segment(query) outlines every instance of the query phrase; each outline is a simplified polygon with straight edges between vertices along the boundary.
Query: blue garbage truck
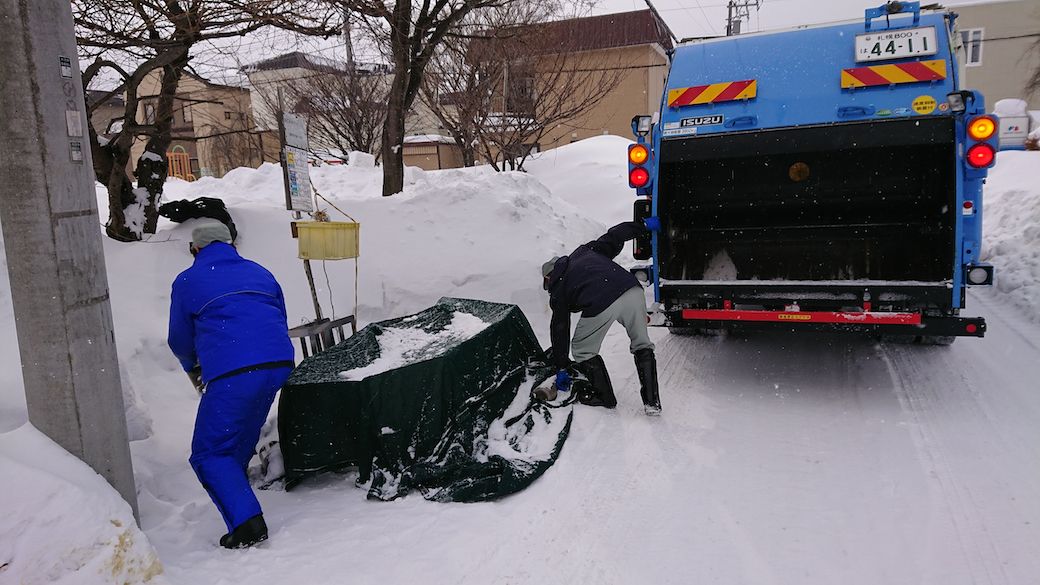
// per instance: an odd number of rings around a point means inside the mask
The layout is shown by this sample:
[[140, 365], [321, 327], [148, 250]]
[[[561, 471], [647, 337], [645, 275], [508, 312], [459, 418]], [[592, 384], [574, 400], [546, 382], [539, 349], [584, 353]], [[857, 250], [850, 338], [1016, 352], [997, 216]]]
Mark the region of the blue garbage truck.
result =
[[958, 336], [982, 337], [987, 327], [983, 318], [962, 316], [968, 287], [993, 284], [994, 268], [979, 261], [983, 210], [982, 187], [998, 147], [998, 119], [986, 113], [982, 94], [961, 88], [954, 12], [922, 9], [918, 2], [893, 2], [866, 11], [864, 20], [685, 42], [671, 52], [667, 81], [658, 115], [634, 117], [632, 125], [636, 140], [628, 149], [629, 186], [636, 192], [635, 220], [656, 217], [657, 229], [634, 243], [634, 256], [653, 263], [636, 271], [652, 285], [663, 323], [674, 333], [714, 332], [739, 327], [861, 331], [928, 344], [949, 344]]

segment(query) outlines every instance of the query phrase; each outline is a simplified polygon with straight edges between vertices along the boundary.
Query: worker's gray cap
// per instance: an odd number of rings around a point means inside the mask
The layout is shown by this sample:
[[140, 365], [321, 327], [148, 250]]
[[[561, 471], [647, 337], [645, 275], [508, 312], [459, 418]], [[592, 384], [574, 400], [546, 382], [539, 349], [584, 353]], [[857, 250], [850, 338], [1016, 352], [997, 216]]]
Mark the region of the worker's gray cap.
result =
[[559, 256], [554, 256], [548, 261], [543, 264], [541, 269], [543, 277], [548, 277], [554, 268], [556, 263], [559, 259]]
[[195, 248], [200, 250], [211, 243], [214, 242], [232, 243], [232, 238], [229, 229], [225, 224], [217, 222], [208, 222], [195, 227], [192, 232], [192, 244]]

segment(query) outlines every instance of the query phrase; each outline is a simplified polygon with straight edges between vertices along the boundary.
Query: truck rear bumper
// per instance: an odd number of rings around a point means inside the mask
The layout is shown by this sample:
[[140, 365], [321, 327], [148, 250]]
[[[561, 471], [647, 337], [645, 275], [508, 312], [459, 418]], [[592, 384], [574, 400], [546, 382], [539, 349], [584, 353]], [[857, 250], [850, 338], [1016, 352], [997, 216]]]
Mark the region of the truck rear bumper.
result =
[[703, 329], [776, 328], [791, 330], [862, 331], [901, 335], [928, 336], [984, 336], [986, 326], [984, 318], [961, 318], [957, 313], [963, 302], [955, 303], [948, 284], [943, 282], [867, 281], [672, 281], [661, 279], [660, 294], [665, 321], [669, 327], [691, 327]]
[[984, 318], [967, 318], [954, 316], [942, 317], [925, 316], [920, 313], [899, 313], [864, 311], [784, 311], [717, 309], [686, 309], [668, 313], [666, 322], [669, 327], [695, 327], [705, 329], [749, 328], [815, 331], [857, 331], [919, 336], [961, 336], [984, 337], [986, 326]]

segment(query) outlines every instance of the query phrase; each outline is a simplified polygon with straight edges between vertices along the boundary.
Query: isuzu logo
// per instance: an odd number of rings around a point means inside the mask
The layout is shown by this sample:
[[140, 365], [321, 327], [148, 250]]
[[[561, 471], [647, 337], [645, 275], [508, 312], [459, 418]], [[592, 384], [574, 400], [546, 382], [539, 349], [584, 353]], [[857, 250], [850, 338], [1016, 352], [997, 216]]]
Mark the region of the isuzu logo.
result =
[[692, 127], [723, 124], [724, 120], [724, 115], [711, 115], [709, 116], [704, 116], [681, 119], [681, 127]]

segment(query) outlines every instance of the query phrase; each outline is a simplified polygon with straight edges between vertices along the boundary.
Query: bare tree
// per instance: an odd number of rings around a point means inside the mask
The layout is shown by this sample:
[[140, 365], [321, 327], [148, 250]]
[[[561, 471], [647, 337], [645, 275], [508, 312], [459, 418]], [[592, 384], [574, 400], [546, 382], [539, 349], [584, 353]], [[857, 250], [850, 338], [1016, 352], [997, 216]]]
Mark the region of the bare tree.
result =
[[380, 0], [336, 0], [340, 6], [363, 17], [362, 22], [381, 42], [390, 58], [393, 74], [388, 93], [386, 117], [382, 130], [383, 195], [387, 196], [402, 192], [404, 181], [403, 146], [406, 116], [419, 94], [427, 66], [438, 46], [470, 14], [477, 10], [504, 5], [521, 0], [425, 0], [419, 5], [411, 0], [398, 0], [391, 2]]
[[[158, 216], [157, 208], [167, 174], [166, 152], [172, 140], [171, 133], [177, 87], [192, 58], [193, 51], [201, 42], [243, 36], [266, 27], [276, 27], [304, 34], [329, 35], [338, 33], [338, 13], [325, 0], [72, 0], [81, 59], [94, 61], [83, 71], [83, 84], [86, 89], [102, 71], [115, 73], [122, 82], [111, 94], [125, 93], [125, 121], [112, 139], [101, 141], [91, 127], [90, 139], [96, 175], [108, 190], [110, 214], [105, 228], [109, 236], [124, 241], [140, 240], [144, 233], [154, 233]], [[126, 171], [132, 146], [139, 137], [148, 140], [136, 166], [137, 188]], [[154, 111], [144, 120], [138, 120], [138, 107], [144, 98], [155, 98]], [[154, 95], [141, 95], [143, 84], [153, 73], [160, 78]]]
[[516, 2], [474, 13], [445, 37], [429, 65], [429, 74], [421, 87], [420, 99], [448, 132], [462, 153], [464, 166], [474, 166], [477, 156], [479, 131], [486, 124], [491, 113], [495, 90], [501, 85], [501, 67], [497, 66], [497, 60], [470, 52], [473, 40], [502, 39], [522, 30], [522, 25], [546, 21], [563, 14], [565, 8], [578, 8], [579, 4], [569, 3], [565, 5], [558, 0], [535, 0], [526, 2]]
[[[1025, 89], [1031, 94], [1036, 93], [1040, 93], [1040, 64], [1038, 64], [1027, 81]], [[1032, 44], [1032, 49], [1036, 55], [1040, 56], [1040, 39], [1039, 39]]]
[[387, 114], [387, 85], [385, 77], [377, 72], [356, 69], [332, 76], [316, 76], [301, 84], [303, 95], [298, 96], [296, 111], [307, 116], [309, 130], [319, 141], [343, 153], [358, 151], [381, 155], [379, 149], [381, 134]]
[[471, 50], [481, 62], [479, 66], [497, 81], [496, 96], [490, 101], [493, 111], [483, 116], [485, 122], [478, 127], [477, 137], [485, 158], [497, 169], [522, 170], [525, 160], [539, 148], [544, 139], [552, 137], [554, 141], [561, 136], [586, 127], [586, 118], [617, 86], [627, 71], [638, 66], [625, 60], [620, 53], [612, 58], [590, 52], [587, 39], [571, 34], [565, 23], [554, 22], [521, 26], [501, 31], [496, 38], [476, 40]]
[[279, 111], [279, 90], [286, 109], [307, 117], [312, 150], [323, 155], [330, 154], [344, 160], [347, 152], [358, 151], [379, 155], [381, 133], [386, 117], [389, 67], [376, 64], [356, 64], [352, 67], [329, 63], [314, 63], [315, 71], [296, 78], [266, 80], [253, 83], [255, 90], [270, 111]]
[[461, 152], [464, 166], [470, 167], [476, 164], [479, 130], [485, 124], [490, 113], [494, 90], [501, 83], [493, 68], [486, 67], [486, 62], [468, 59], [469, 38], [453, 36], [448, 39], [431, 64], [431, 71], [421, 90], [421, 100], [448, 132]]

